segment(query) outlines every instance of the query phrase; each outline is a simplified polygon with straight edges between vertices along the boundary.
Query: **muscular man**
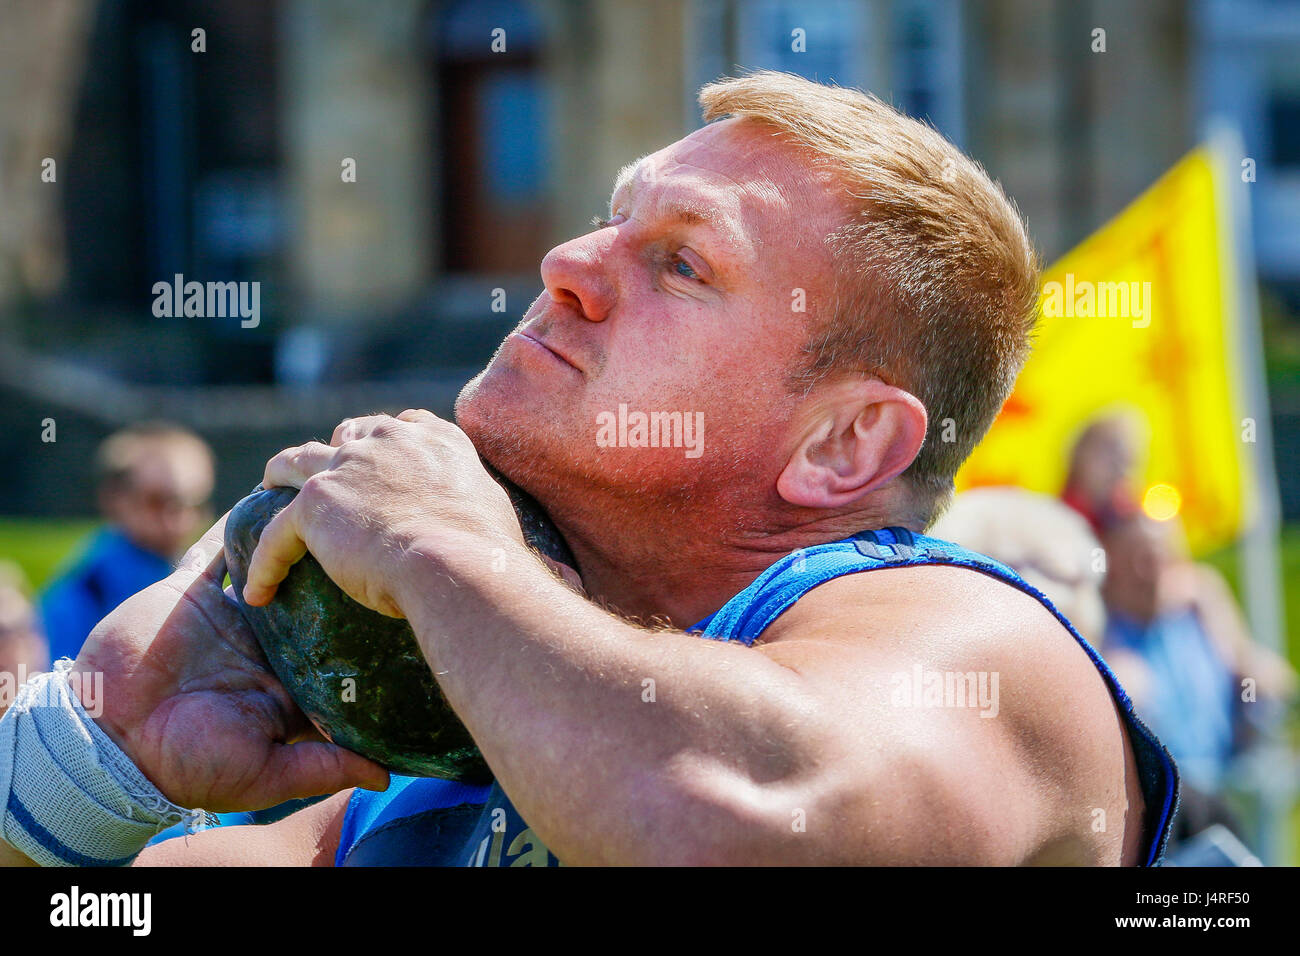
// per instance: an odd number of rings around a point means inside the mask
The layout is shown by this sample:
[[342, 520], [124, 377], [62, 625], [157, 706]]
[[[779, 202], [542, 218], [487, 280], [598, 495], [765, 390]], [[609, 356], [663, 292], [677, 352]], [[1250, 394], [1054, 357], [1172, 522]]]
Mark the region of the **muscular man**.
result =
[[[222, 828], [149, 848], [139, 864], [238, 863], [1148, 864], [1160, 856], [1177, 792], [1174, 766], [1088, 646], [1009, 570], [920, 533], [945, 505], [956, 469], [993, 420], [1024, 359], [1036, 296], [1036, 261], [1018, 213], [985, 173], [934, 132], [860, 93], [762, 72], [706, 86], [700, 97], [711, 124], [626, 168], [596, 229], [551, 251], [541, 264], [545, 290], [456, 404], [457, 426], [422, 410], [344, 421], [330, 440], [285, 450], [268, 463], [264, 482], [302, 490], [263, 532], [244, 595], [264, 604], [290, 565], [308, 549], [347, 592], [370, 608], [409, 619], [445, 695], [476, 740], [496, 779], [490, 789], [406, 779], [391, 782], [382, 768], [330, 744], [300, 739], [308, 727], [263, 663], [221, 582], [220, 522], [172, 579], [130, 600], [96, 629], [74, 671], [106, 671], [102, 728], [171, 802], [222, 811], [337, 790], [337, 795], [271, 826]], [[526, 548], [506, 495], [481, 466], [479, 454], [541, 501], [573, 549], [587, 596], [579, 595]], [[696, 423], [690, 448], [669, 428], [650, 442], [632, 414], [658, 412]]]

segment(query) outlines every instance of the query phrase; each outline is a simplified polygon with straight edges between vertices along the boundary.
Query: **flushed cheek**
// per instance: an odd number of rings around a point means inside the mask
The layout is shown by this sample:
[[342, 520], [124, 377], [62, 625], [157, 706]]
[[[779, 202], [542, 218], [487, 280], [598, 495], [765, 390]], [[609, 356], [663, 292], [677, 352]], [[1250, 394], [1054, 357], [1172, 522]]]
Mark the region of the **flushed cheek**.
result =
[[755, 399], [782, 393], [789, 363], [780, 361], [769, 344], [742, 333], [733, 338], [709, 343], [699, 354], [693, 373], [699, 381], [711, 383], [713, 389], [734, 396]]

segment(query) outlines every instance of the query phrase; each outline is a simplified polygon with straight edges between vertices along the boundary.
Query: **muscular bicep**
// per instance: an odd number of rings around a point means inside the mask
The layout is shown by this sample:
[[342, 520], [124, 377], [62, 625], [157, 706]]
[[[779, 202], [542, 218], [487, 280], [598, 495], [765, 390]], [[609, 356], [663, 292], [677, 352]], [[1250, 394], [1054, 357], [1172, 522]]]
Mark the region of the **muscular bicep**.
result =
[[333, 866], [348, 802], [353, 791], [349, 789], [300, 810], [273, 824], [224, 827], [207, 830], [185, 837], [176, 837], [146, 848], [135, 861], [135, 866]]

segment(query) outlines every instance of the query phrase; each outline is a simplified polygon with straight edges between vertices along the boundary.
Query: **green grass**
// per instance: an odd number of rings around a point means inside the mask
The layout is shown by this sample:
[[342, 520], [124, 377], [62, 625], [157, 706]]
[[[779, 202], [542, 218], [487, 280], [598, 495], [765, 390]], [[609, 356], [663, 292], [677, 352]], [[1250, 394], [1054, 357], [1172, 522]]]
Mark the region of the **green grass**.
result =
[[50, 578], [63, 562], [71, 557], [78, 546], [99, 523], [96, 519], [39, 519], [0, 517], [0, 561], [7, 560], [19, 565], [33, 591], [39, 590]]

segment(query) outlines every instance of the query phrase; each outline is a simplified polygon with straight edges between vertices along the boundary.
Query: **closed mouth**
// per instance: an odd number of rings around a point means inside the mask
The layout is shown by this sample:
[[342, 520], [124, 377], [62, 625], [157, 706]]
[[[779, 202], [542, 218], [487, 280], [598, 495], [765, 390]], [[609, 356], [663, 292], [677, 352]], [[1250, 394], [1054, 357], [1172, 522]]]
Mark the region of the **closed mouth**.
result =
[[578, 366], [564, 354], [545, 342], [525, 332], [519, 332], [518, 334], [523, 338], [527, 339], [545, 349], [558, 358], [579, 372], [583, 370]]

